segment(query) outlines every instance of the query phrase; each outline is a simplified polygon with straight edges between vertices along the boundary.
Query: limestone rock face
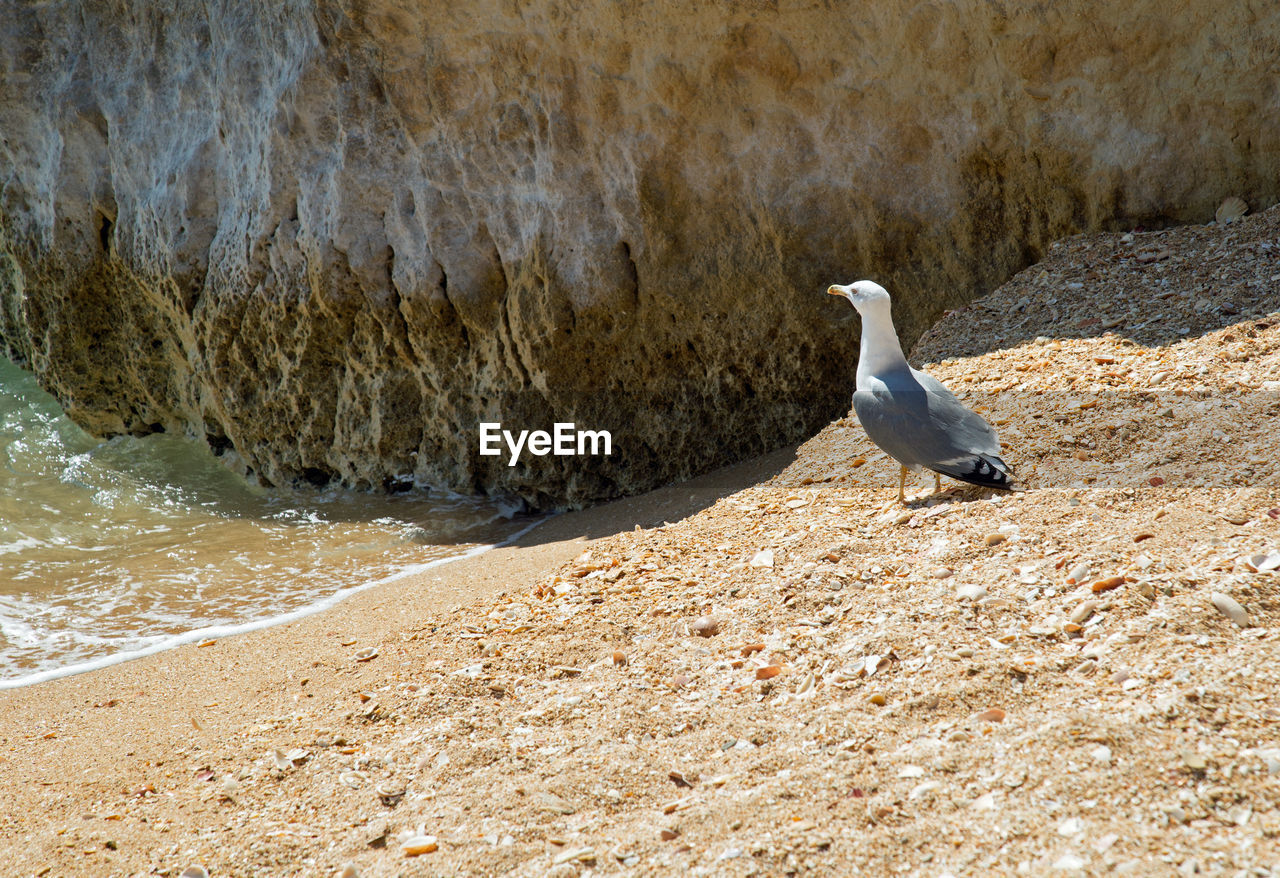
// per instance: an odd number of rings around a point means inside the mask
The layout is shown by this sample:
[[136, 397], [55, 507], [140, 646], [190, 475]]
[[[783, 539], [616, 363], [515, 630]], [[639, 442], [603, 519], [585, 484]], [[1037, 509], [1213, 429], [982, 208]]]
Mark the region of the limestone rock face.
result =
[[[100, 434], [173, 430], [196, 436], [269, 482], [336, 480], [369, 488], [415, 483], [522, 495], [538, 505], [587, 501], [649, 487], [797, 440], [849, 408], [858, 324], [847, 304], [824, 294], [827, 284], [871, 276], [897, 293], [897, 324], [907, 342], [941, 312], [988, 290], [1065, 234], [1142, 222], [1208, 221], [1224, 195], [1241, 195], [1256, 209], [1276, 201], [1280, 152], [1274, 45], [1280, 10], [1263, 4], [1083, 3], [923, 2], [729, 3], [616, 0], [281, 2], [260, 4], [88, 0], [14, 5], [0, 19], [0, 340], [10, 356], [33, 369], [81, 424]], [[519, 432], [566, 422], [613, 433], [611, 457], [481, 457], [477, 425], [492, 421]]]

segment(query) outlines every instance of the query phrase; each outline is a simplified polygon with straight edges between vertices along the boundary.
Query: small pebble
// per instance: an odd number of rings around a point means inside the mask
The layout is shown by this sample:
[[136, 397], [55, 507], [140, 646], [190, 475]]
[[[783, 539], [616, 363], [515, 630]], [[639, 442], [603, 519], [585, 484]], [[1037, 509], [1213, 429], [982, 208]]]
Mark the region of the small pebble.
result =
[[993, 707], [977, 715], [977, 720], [988, 722], [1002, 722], [1007, 716], [1006, 712], [1002, 709], [997, 707]]
[[1085, 863], [1080, 857], [1073, 854], [1065, 854], [1053, 863], [1053, 868], [1062, 871], [1074, 871], [1083, 870]]
[[776, 676], [782, 672], [781, 666], [775, 665], [761, 667], [756, 669], [755, 676], [757, 680], [767, 680]]
[[615, 666], [625, 666], [627, 663], [627, 658], [624, 652], [615, 649], [612, 654], [612, 661]]
[[205, 867], [198, 865], [185, 868], [178, 878], [209, 878], [209, 874]]
[[984, 538], [984, 543], [989, 547], [993, 547], [1007, 541], [1007, 535], [1000, 533], [989, 533]]
[[1095, 593], [1099, 593], [1117, 588], [1125, 582], [1125, 576], [1111, 576], [1094, 582], [1090, 589]]
[[887, 704], [887, 699], [885, 695], [881, 693], [875, 693], [869, 696], [868, 701], [875, 706], [883, 706]]
[[1207, 766], [1207, 762], [1204, 756], [1194, 751], [1182, 751], [1181, 756], [1182, 762], [1186, 768], [1194, 772], [1200, 772], [1206, 770]]
[[953, 571], [946, 567], [939, 567], [932, 570], [932, 575], [934, 578], [941, 579], [949, 578], [953, 575]]
[[984, 586], [973, 584], [960, 585], [956, 590], [956, 595], [957, 599], [964, 601], [976, 602], [988, 596], [988, 591]]
[[565, 815], [570, 815], [576, 812], [577, 808], [566, 799], [550, 791], [538, 791], [536, 798], [542, 810]]
[[1057, 828], [1057, 833], [1062, 836], [1067, 837], [1078, 835], [1084, 831], [1084, 822], [1079, 818], [1072, 817], [1065, 820], [1060, 823]]
[[1216, 609], [1239, 627], [1246, 628], [1250, 626], [1250, 618], [1245, 609], [1236, 601], [1228, 595], [1215, 591], [1211, 596], [1211, 600]]
[[691, 628], [692, 632], [698, 636], [706, 638], [712, 637], [716, 635], [720, 632], [720, 623], [718, 619], [708, 616], [704, 616], [699, 618], [692, 624]]
[[336, 878], [360, 878], [360, 874], [359, 870], [355, 864], [349, 862], [338, 872]]
[[664, 841], [672, 841], [680, 835], [680, 830], [673, 828], [662, 828], [660, 831], [660, 838]]

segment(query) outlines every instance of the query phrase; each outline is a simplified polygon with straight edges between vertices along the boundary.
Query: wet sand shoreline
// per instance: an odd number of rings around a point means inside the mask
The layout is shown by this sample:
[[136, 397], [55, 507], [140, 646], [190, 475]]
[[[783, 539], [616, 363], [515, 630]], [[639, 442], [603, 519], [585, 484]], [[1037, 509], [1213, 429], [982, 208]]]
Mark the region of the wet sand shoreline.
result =
[[[52, 801], [87, 811], [102, 794], [136, 789], [146, 796], [147, 781], [189, 746], [208, 746], [249, 726], [289, 713], [310, 699], [357, 687], [366, 665], [355, 660], [356, 652], [372, 646], [383, 654], [412, 637], [414, 651], [429, 652], [432, 644], [424, 620], [451, 608], [482, 602], [504, 591], [528, 588], [545, 574], [582, 553], [593, 541], [622, 531], [677, 520], [742, 487], [770, 477], [792, 460], [792, 448], [637, 497], [551, 517], [515, 542], [351, 595], [333, 608], [294, 621], [220, 639], [206, 646], [188, 644], [120, 664], [0, 692], [0, 784], [9, 825], [0, 830], [0, 851], [18, 842], [12, 856], [0, 855], [0, 861], [20, 862], [35, 875], [40, 869], [19, 841], [26, 833], [13, 824], [47, 830]], [[386, 658], [369, 664], [385, 666]]]

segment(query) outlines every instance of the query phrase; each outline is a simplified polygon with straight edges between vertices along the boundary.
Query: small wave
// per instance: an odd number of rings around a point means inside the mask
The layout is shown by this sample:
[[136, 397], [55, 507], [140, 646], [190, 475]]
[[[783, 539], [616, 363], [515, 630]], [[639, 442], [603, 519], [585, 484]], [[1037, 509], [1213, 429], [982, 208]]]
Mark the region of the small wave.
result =
[[0, 359], [0, 666], [1, 686], [20, 685], [149, 653], [202, 638], [273, 624], [330, 606], [353, 592], [352, 582], [375, 583], [462, 557], [502, 540], [515, 527], [513, 506], [425, 488], [402, 496], [363, 495], [331, 487], [312, 493], [265, 489], [234, 474], [203, 447], [169, 434], [96, 440], [71, 423], [31, 376]]
[[[16, 678], [0, 680], [0, 690], [17, 688], [103, 668], [192, 643], [245, 633], [294, 621], [332, 608], [346, 598], [369, 589], [422, 573], [433, 568], [480, 555], [500, 546], [512, 543], [546, 521], [542, 518], [527, 525], [500, 542], [477, 546], [456, 555], [406, 567], [384, 577], [341, 589], [322, 599], [290, 612], [245, 622], [204, 627], [154, 639], [144, 645], [124, 649], [93, 659], [27, 674]], [[0, 633], [3, 633], [4, 621], [0, 621]]]

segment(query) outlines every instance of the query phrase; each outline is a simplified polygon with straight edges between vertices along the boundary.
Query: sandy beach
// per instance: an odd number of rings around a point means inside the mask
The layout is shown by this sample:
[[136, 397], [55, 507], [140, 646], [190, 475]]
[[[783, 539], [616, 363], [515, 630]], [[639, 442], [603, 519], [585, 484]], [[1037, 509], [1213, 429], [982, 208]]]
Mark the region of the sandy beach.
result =
[[907, 508], [896, 504], [897, 469], [847, 417], [803, 445], [644, 496], [554, 518], [511, 545], [361, 594], [314, 618], [0, 694], [0, 871], [16, 875], [179, 875], [199, 865], [211, 876], [574, 875], [1280, 875], [1280, 417], [1279, 211], [1224, 226], [1071, 239], [987, 298], [947, 316], [919, 342], [912, 356], [995, 422], [1027, 491], [1000, 495], [918, 479]]
[[[83, 674], [0, 693], [0, 788], [4, 801], [0, 862], [12, 864], [15, 874], [178, 874], [184, 867], [160, 861], [153, 869], [139, 866], [136, 858], [147, 845], [161, 845], [172, 830], [118, 820], [86, 818], [96, 801], [122, 793], [143, 800], [175, 775], [176, 754], [213, 749], [267, 718], [291, 712], [311, 699], [369, 688], [388, 652], [428, 644], [432, 623], [452, 611], [508, 592], [523, 591], [607, 536], [683, 518], [781, 470], [793, 455], [783, 451], [636, 498], [551, 517], [517, 542], [352, 596], [331, 611], [291, 623], [212, 642], [207, 646], [191, 645]], [[89, 826], [91, 833], [135, 838], [132, 851], [103, 845], [98, 858], [64, 844]], [[354, 654], [371, 645], [380, 651], [377, 664], [352, 661]], [[277, 864], [285, 873], [308, 874], [312, 866]], [[75, 763], [73, 778], [57, 766]], [[234, 874], [224, 868], [212, 874]]]

